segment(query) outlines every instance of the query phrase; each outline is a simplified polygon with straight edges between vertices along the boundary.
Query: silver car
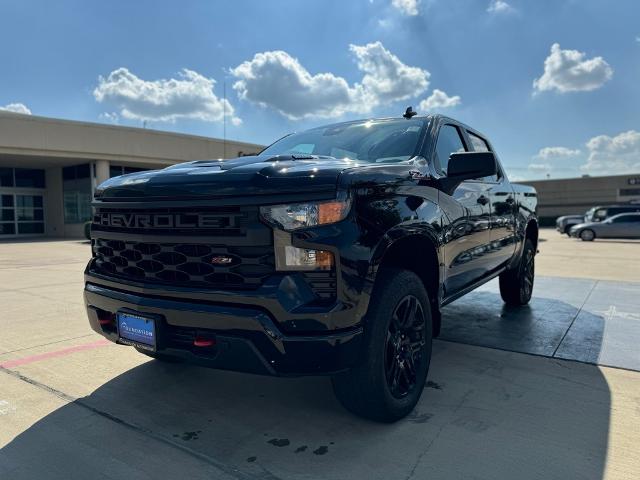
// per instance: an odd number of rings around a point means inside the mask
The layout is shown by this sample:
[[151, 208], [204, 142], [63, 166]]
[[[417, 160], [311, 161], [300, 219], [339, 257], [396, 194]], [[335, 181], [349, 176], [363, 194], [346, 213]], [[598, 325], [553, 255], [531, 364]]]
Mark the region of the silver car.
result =
[[611, 217], [601, 222], [595, 222], [583, 223], [573, 226], [570, 231], [570, 236], [582, 239], [584, 241], [592, 241], [596, 238], [640, 238], [640, 213], [622, 213]]

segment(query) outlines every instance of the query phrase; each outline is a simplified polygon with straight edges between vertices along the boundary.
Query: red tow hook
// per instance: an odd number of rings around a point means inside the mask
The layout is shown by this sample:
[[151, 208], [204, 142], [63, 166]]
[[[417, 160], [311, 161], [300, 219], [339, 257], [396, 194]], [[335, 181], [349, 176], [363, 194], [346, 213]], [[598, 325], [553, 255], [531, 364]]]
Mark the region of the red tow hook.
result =
[[115, 314], [112, 313], [104, 310], [96, 309], [99, 324], [102, 326], [108, 326], [115, 325]]
[[210, 347], [216, 344], [215, 340], [206, 338], [196, 337], [193, 342], [193, 345], [197, 347]]

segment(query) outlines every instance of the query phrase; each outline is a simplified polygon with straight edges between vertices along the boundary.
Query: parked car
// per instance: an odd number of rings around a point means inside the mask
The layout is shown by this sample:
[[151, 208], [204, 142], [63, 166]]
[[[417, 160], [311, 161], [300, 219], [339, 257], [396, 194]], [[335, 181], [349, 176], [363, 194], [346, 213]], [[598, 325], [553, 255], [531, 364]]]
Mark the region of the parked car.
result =
[[379, 421], [394, 421], [408, 414], [416, 405], [424, 388], [430, 363], [432, 339], [440, 333], [441, 307], [498, 276], [501, 298], [509, 305], [525, 305], [531, 299], [538, 239], [537, 198], [535, 188], [510, 183], [485, 135], [441, 114], [415, 118], [409, 109], [403, 117], [339, 123], [286, 136], [256, 155], [224, 161], [196, 161], [110, 179], [95, 189], [95, 215], [91, 230], [93, 257], [86, 268], [84, 298], [91, 328], [111, 341], [135, 347], [142, 353], [161, 360], [179, 358], [215, 368], [283, 376], [331, 374], [334, 391], [343, 405], [354, 413]]
[[640, 204], [636, 203], [631, 203], [627, 204], [623, 204], [606, 206], [596, 206], [589, 210], [585, 215], [584, 222], [600, 222], [615, 215], [623, 213], [627, 213], [640, 212]]
[[564, 234], [570, 235], [570, 230], [573, 226], [585, 222], [585, 215], [569, 215], [561, 216], [556, 219], [556, 229], [559, 233]]
[[571, 228], [570, 235], [573, 237], [579, 238], [584, 241], [592, 241], [596, 238], [640, 238], [640, 213], [623, 213], [611, 217], [603, 221], [583, 223], [575, 226]]

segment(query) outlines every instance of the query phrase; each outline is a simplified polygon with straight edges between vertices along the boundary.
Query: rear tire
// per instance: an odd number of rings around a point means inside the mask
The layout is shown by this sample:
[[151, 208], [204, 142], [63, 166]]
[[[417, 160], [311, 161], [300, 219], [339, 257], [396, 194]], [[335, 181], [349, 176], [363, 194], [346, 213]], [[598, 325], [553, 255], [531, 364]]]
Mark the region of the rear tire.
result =
[[357, 415], [380, 422], [395, 422], [411, 412], [419, 400], [425, 385], [430, 362], [432, 338], [432, 323], [429, 297], [419, 277], [411, 271], [396, 269], [383, 269], [379, 272], [365, 319], [363, 357], [360, 363], [349, 371], [332, 377], [333, 389], [338, 399], [346, 409]]
[[594, 231], [590, 229], [585, 229], [580, 232], [580, 237], [582, 241], [592, 241], [594, 240], [596, 236]]
[[535, 249], [531, 239], [526, 239], [521, 258], [517, 267], [503, 272], [499, 277], [500, 294], [504, 302], [509, 305], [520, 306], [528, 304], [531, 298], [534, 284], [535, 272]]

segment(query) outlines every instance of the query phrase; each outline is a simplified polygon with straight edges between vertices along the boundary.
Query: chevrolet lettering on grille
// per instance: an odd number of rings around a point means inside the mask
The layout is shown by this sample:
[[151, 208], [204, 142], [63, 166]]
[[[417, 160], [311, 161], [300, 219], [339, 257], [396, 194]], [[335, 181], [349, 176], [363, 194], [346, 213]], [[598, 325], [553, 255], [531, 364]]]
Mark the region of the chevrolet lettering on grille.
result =
[[235, 228], [239, 226], [240, 215], [228, 214], [201, 213], [193, 214], [145, 214], [123, 213], [98, 213], [95, 217], [95, 223], [102, 226], [120, 228], [137, 228], [141, 229], [164, 228], [188, 229], [207, 228]]

